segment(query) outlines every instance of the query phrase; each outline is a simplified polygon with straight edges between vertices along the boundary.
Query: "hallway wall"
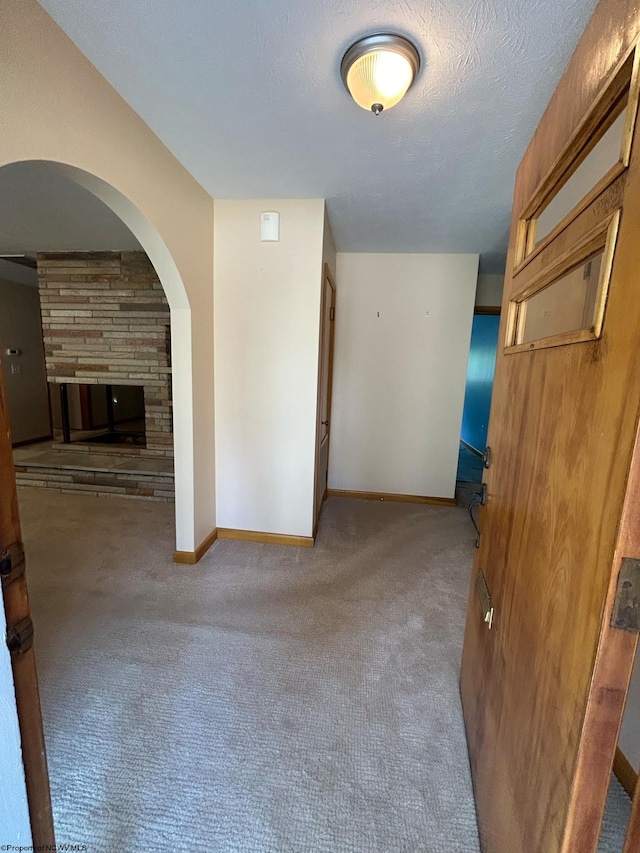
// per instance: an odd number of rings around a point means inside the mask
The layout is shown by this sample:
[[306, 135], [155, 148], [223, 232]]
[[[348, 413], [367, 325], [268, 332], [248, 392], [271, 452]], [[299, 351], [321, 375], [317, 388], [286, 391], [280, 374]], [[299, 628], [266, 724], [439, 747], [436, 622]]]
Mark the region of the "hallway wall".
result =
[[504, 274], [479, 274], [477, 281], [475, 304], [479, 306], [485, 306], [498, 307], [502, 305], [502, 298], [504, 286]]
[[[325, 239], [325, 207], [323, 199], [215, 200], [215, 379], [217, 448], [216, 482], [218, 527], [308, 537], [313, 533], [313, 500], [322, 255], [331, 263], [331, 239]], [[261, 211], [280, 211], [280, 242], [259, 242], [259, 219]]]
[[[37, 277], [36, 272], [25, 268], [19, 273], [32, 277], [32, 284], [21, 281], [7, 280], [4, 276], [12, 273], [0, 271], [0, 346], [0, 351], [11, 430], [12, 443], [16, 444], [48, 437], [51, 433], [47, 384], [46, 379]], [[11, 356], [6, 353], [8, 348], [20, 350], [18, 355]], [[5, 268], [17, 265], [6, 263]]]
[[454, 492], [467, 363], [477, 279], [478, 255], [366, 254], [337, 253], [337, 300], [332, 422], [329, 473], [329, 489], [380, 492], [451, 498]]

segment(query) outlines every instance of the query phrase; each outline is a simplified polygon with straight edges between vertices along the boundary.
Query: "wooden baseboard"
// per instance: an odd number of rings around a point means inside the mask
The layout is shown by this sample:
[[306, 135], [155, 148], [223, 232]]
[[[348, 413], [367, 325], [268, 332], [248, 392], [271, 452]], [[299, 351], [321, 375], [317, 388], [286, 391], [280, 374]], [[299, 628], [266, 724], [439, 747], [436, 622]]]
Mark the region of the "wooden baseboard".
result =
[[385, 501], [392, 501], [445, 506], [456, 506], [455, 498], [448, 498], [386, 493], [344, 490], [328, 489], [327, 493], [329, 497], [341, 497]]
[[176, 563], [193, 565], [199, 562], [200, 560], [213, 544], [219, 536], [219, 532], [216, 527], [206, 538], [193, 552], [187, 551], [175, 551], [173, 559]]
[[633, 799], [638, 780], [638, 774], [619, 747], [616, 747], [613, 768], [614, 774], [631, 799]]
[[300, 547], [314, 547], [315, 541], [314, 537], [307, 537], [245, 530], [224, 528], [217, 528], [218, 539], [224, 539], [291, 546]]

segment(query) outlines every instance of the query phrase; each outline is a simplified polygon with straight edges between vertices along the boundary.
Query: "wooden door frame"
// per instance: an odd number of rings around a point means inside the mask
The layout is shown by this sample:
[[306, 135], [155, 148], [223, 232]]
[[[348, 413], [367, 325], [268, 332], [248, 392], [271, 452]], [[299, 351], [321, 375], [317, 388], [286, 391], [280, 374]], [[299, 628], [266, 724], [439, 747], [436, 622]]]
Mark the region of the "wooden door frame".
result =
[[[316, 440], [314, 474], [313, 507], [313, 539], [316, 535], [321, 511], [321, 505], [316, 516], [316, 501], [319, 473], [321, 438], [321, 420], [322, 414], [320, 410], [322, 396], [323, 370], [323, 347], [325, 327], [324, 306], [325, 287], [329, 286], [331, 290], [331, 307], [333, 314], [333, 319], [330, 326], [328, 372], [327, 407], [327, 418], [329, 422], [327, 426], [327, 439], [330, 445], [334, 349], [335, 339], [335, 323], [336, 285], [328, 264], [324, 262], [321, 289], [318, 370], [318, 382], [316, 408]], [[323, 502], [327, 496], [327, 488], [324, 489]]]
[[[34, 649], [30, 647], [21, 652], [12, 652], [11, 657], [15, 692], [33, 844], [34, 849], [50, 849], [45, 845], [55, 845], [53, 819]], [[0, 361], [0, 553], [10, 548], [13, 554], [20, 554], [22, 542], [11, 440], [2, 366]], [[2, 587], [6, 619], [5, 632], [31, 618], [26, 579], [23, 573], [8, 582], [3, 582]]]

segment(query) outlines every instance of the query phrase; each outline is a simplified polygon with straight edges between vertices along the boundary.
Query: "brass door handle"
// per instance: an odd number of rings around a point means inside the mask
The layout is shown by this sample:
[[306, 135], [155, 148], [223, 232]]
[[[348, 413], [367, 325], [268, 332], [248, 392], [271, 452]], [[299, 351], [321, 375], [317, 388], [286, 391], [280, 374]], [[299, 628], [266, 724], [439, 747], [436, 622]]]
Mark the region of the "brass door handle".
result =
[[484, 622], [487, 624], [490, 630], [492, 626], [494, 617], [494, 608], [484, 574], [480, 569], [476, 579], [476, 589], [480, 603]]

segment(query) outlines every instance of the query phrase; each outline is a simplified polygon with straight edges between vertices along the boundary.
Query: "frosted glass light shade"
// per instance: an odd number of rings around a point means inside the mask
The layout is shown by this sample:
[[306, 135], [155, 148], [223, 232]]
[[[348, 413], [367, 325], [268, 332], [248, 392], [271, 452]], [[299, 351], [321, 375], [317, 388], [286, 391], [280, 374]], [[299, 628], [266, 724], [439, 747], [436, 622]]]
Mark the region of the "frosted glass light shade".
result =
[[343, 59], [341, 67], [341, 74], [346, 87], [357, 104], [363, 108], [378, 114], [384, 109], [389, 109], [400, 101], [412, 84], [419, 69], [420, 60], [416, 49], [410, 42], [399, 36], [388, 34], [378, 34], [361, 40], [350, 47]]

